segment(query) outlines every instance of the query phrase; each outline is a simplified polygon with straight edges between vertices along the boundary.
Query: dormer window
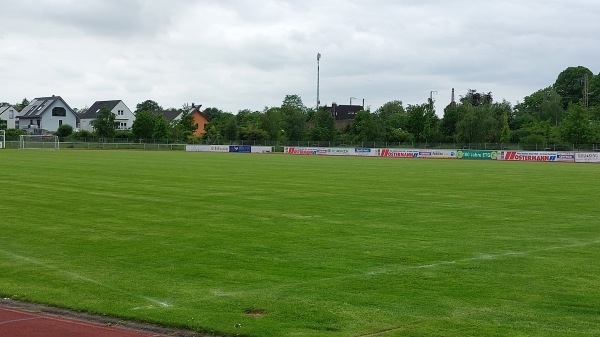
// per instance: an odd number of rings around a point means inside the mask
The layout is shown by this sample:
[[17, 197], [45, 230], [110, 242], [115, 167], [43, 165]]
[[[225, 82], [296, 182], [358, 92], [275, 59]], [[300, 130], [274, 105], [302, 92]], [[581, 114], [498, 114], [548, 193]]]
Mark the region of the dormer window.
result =
[[66, 115], [66, 109], [62, 107], [56, 107], [52, 109], [52, 116], [61, 117], [65, 117]]

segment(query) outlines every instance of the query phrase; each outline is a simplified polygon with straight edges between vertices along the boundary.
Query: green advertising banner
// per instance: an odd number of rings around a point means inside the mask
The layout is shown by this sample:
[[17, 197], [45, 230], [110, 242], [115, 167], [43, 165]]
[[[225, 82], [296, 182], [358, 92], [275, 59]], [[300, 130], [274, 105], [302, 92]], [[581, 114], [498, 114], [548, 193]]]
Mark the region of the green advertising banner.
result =
[[498, 151], [476, 150], [458, 150], [457, 153], [457, 158], [460, 159], [467, 159], [488, 160], [497, 160], [498, 155]]

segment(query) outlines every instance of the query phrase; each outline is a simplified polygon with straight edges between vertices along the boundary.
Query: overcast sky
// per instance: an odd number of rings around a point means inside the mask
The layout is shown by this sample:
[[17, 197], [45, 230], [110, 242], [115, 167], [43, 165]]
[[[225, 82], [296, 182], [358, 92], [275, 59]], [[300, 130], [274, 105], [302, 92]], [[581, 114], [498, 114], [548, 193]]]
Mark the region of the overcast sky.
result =
[[513, 104], [539, 89], [552, 85], [561, 71], [570, 66], [586, 66], [596, 74], [600, 71], [600, 0], [500, 0], [492, 1], [470, 0], [301, 0], [289, 1], [197, 0], [0, 0], [2, 15], [0, 22], [0, 102], [18, 103], [25, 98], [61, 95], [73, 109], [88, 107], [98, 100], [123, 100], [133, 111], [138, 103], [151, 98], [165, 108], [179, 108], [185, 103], [194, 103], [235, 113], [241, 109], [262, 110], [266, 107], [280, 106], [286, 94], [299, 94], [306, 106], [315, 107], [317, 97], [317, 53], [321, 53], [320, 68], [320, 98], [322, 105], [343, 104], [365, 102], [373, 111], [388, 101], [401, 100], [405, 105], [425, 103], [433, 94], [439, 115], [450, 100], [452, 87], [460, 97], [470, 89], [492, 93], [495, 100], [506, 100]]

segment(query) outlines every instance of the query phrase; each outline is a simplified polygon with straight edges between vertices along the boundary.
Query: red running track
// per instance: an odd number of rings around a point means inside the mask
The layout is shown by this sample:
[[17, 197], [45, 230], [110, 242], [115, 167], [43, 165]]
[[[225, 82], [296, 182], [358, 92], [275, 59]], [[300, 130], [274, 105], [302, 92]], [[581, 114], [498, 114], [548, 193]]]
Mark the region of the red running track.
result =
[[107, 326], [105, 325], [60, 317], [47, 314], [30, 312], [8, 308], [0, 307], [0, 337], [34, 337], [38, 336], [49, 337], [148, 337], [161, 337], [162, 335], [128, 329]]

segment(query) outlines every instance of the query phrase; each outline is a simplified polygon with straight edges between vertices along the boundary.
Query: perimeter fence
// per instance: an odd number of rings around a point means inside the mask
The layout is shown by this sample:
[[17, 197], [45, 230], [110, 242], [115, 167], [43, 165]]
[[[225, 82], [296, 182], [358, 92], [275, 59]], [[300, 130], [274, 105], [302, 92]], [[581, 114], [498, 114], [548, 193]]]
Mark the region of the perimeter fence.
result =
[[[462, 149], [475, 150], [502, 150], [525, 151], [585, 151], [600, 152], [600, 144], [533, 143], [419, 143], [413, 142], [403, 143], [381, 142], [358, 142], [348, 143], [328, 141], [250, 141], [246, 140], [232, 141], [224, 141], [217, 144], [212, 144], [198, 141], [185, 143], [175, 143], [139, 140], [119, 139], [106, 139], [101, 141], [61, 141], [60, 146], [61, 150], [75, 149], [96, 150], [131, 150], [154, 151], [185, 151], [186, 145], [221, 145], [244, 146], [268, 146], [273, 147], [274, 152], [283, 152], [285, 147], [315, 147], [338, 148], [391, 148], [414, 149], [451, 149], [458, 150]], [[6, 141], [6, 149], [18, 149], [19, 141]]]

